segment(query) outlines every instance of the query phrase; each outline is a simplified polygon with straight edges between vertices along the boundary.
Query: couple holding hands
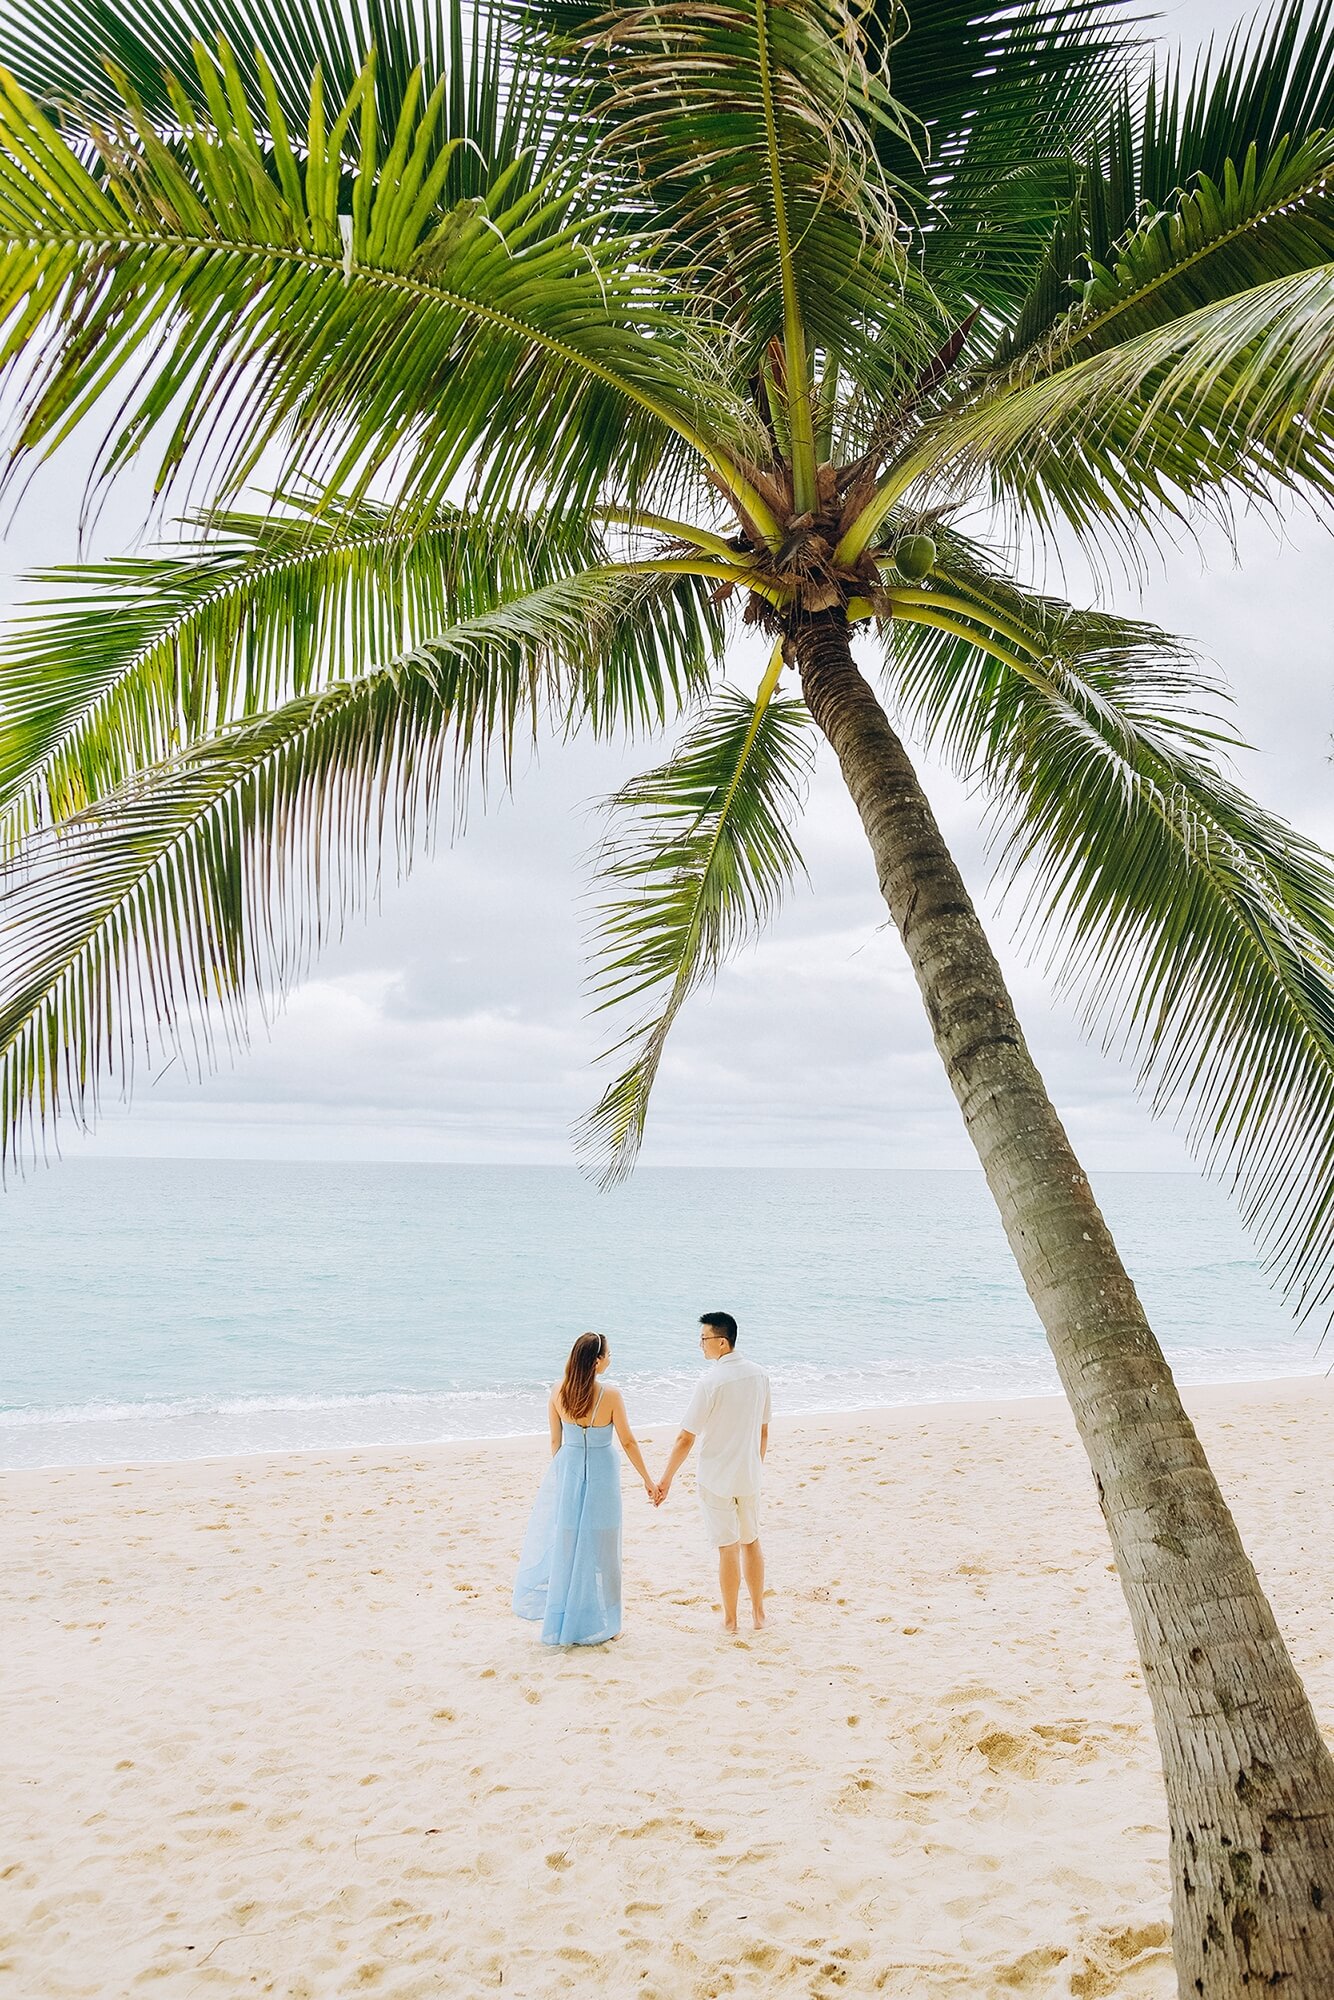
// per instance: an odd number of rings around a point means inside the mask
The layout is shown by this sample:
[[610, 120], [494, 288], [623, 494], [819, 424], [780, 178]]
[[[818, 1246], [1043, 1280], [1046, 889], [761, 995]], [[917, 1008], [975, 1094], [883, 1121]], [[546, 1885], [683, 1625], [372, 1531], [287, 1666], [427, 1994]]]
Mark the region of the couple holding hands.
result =
[[660, 1481], [651, 1478], [629, 1423], [622, 1393], [603, 1380], [610, 1363], [610, 1345], [604, 1335], [585, 1332], [573, 1345], [562, 1381], [548, 1399], [553, 1460], [540, 1489], [525, 1538], [513, 1599], [517, 1616], [542, 1622], [542, 1639], [552, 1645], [601, 1644], [618, 1636], [621, 1629], [621, 1481], [612, 1438], [617, 1438], [655, 1508], [665, 1501], [681, 1465], [699, 1439], [698, 1494], [709, 1537], [718, 1551], [724, 1630], [735, 1634], [741, 1582], [744, 1576], [756, 1630], [764, 1625], [764, 1569], [759, 1537], [759, 1498], [771, 1407], [769, 1380], [763, 1370], [735, 1354], [737, 1327], [732, 1315], [716, 1311], [700, 1317], [700, 1346], [709, 1365], [697, 1385]]

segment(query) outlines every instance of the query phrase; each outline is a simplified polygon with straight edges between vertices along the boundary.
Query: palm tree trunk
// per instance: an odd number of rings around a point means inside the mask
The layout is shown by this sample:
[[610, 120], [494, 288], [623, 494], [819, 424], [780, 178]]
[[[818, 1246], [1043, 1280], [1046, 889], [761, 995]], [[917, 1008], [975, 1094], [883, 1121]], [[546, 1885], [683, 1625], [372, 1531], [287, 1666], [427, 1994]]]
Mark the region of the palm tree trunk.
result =
[[1183, 2000], [1233, 2000], [1275, 1987], [1289, 2000], [1330, 2000], [1334, 1993], [1334, 1762], [1153, 1333], [1022, 1035], [1000, 969], [903, 746], [852, 658], [847, 622], [837, 610], [807, 618], [789, 637], [811, 714], [834, 750], [872, 847], [881, 889], [916, 974], [935, 1040], [1026, 1284], [1044, 1327], [1093, 1469], [1151, 1698], [1168, 1797], [1175, 1957]]

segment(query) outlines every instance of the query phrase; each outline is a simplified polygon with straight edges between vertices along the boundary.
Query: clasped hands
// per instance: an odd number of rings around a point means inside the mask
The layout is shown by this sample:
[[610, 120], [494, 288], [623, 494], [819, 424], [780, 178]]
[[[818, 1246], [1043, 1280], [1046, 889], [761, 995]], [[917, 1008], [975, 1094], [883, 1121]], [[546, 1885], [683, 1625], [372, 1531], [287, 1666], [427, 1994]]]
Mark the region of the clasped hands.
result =
[[655, 1482], [646, 1479], [644, 1483], [647, 1497], [655, 1508], [660, 1507], [666, 1499], [670, 1490], [670, 1482], [666, 1480]]

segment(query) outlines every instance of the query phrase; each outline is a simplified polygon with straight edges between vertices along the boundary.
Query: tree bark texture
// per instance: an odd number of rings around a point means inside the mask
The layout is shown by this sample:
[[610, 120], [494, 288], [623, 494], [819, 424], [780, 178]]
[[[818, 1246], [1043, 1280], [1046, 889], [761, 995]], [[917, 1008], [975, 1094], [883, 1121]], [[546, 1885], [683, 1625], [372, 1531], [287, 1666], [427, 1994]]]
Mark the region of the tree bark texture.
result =
[[810, 711], [836, 755], [870, 843], [884, 897], [914, 969], [936, 1043], [1054, 1357], [1092, 1466], [1150, 1695], [1168, 1796], [1175, 1957], [1182, 2000], [1237, 2000], [1273, 1988], [1289, 2000], [1334, 2000], [1334, 1763], [1156, 1339], [1024, 1040], [999, 966], [903, 746], [852, 657], [848, 625], [838, 611], [811, 616], [788, 639]]

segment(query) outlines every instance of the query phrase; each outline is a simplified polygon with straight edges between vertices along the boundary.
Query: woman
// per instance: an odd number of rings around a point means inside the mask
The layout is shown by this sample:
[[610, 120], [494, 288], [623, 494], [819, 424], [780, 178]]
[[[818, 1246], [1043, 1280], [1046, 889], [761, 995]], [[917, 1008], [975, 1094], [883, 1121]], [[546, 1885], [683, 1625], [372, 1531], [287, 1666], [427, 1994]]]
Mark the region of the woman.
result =
[[610, 1363], [610, 1346], [603, 1334], [584, 1333], [574, 1342], [560, 1386], [551, 1392], [548, 1408], [553, 1458], [530, 1519], [514, 1590], [514, 1611], [521, 1617], [542, 1621], [542, 1640], [553, 1645], [599, 1644], [617, 1637], [621, 1628], [621, 1497], [619, 1460], [611, 1446], [614, 1433], [652, 1502], [657, 1495], [629, 1425], [621, 1392], [601, 1381]]

